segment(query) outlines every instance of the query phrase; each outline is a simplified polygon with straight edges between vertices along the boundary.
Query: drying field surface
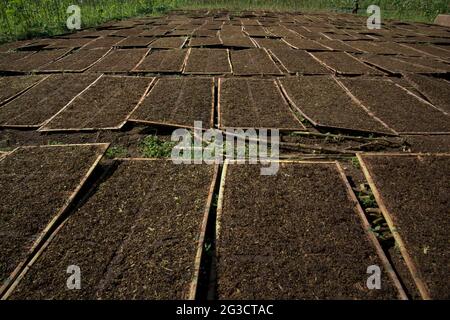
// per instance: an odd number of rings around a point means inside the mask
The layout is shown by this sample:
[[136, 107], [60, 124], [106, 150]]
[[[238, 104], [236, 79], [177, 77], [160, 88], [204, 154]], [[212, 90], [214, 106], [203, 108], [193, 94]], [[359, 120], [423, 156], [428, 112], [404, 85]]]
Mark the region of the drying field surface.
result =
[[43, 81], [39, 83], [25, 93], [0, 108], [0, 122], [2, 126], [9, 127], [34, 127], [38, 128], [44, 124], [50, 118], [61, 110], [61, 106], [65, 106], [68, 103], [88, 86], [99, 77], [95, 75], [90, 75], [54, 74], [49, 76]]
[[[208, 200], [214, 173], [214, 166], [192, 165], [179, 166], [164, 160], [134, 160], [130, 159], [118, 163], [108, 180], [100, 184], [95, 194], [67, 220], [37, 262], [28, 272], [12, 297], [19, 299], [124, 299], [188, 299], [195, 290], [196, 278], [199, 271], [197, 252], [204, 245], [199, 239], [204, 230], [203, 221], [210, 204]], [[64, 280], [66, 275], [58, 271], [69, 265], [75, 260], [83, 271], [83, 290], [68, 291]]]
[[26, 260], [28, 254], [32, 254], [42, 239], [63, 212], [106, 150], [107, 145], [71, 145], [69, 146], [40, 146], [16, 149], [5, 157], [0, 163], [1, 171], [0, 175], [2, 200], [1, 223], [1, 268], [0, 278], [3, 290]]
[[[218, 229], [217, 256], [217, 282], [218, 298], [226, 299], [395, 299], [397, 294], [393, 284], [386, 271], [387, 266], [383, 267], [383, 290], [372, 291], [367, 288], [359, 275], [365, 272], [368, 265], [383, 265], [374, 245], [369, 240], [360, 220], [355, 204], [348, 193], [347, 186], [335, 163], [317, 163], [287, 162], [282, 164], [277, 176], [261, 176], [259, 166], [226, 165], [217, 222]], [[251, 180], [252, 184], [242, 183]], [[260, 190], [256, 195], [254, 189]]]
[[195, 121], [202, 121], [204, 126], [214, 127], [214, 82], [212, 78], [177, 78], [173, 79], [165, 78], [161, 78], [155, 85], [138, 108], [132, 113], [130, 121], [159, 124], [170, 124], [174, 126], [185, 127], [192, 127]]
[[450, 220], [448, 215], [450, 186], [448, 182], [448, 176], [442, 173], [450, 171], [450, 155], [431, 155], [365, 154], [360, 156], [364, 165], [364, 172], [372, 185], [378, 202], [392, 227], [396, 229], [397, 241], [407, 260], [408, 266], [419, 285], [422, 294], [429, 298], [442, 299], [449, 299], [450, 295], [448, 289], [447, 283], [443, 281], [450, 256], [447, 231], [449, 227]]
[[274, 80], [252, 79], [233, 79], [221, 79], [218, 86], [219, 96], [219, 114], [220, 118], [219, 125], [222, 128], [277, 128], [289, 130], [301, 130], [305, 127], [296, 119], [294, 114], [289, 108]]
[[[98, 27], [47, 38], [27, 40], [0, 45], [0, 299], [449, 299], [450, 287], [448, 279], [450, 136], [450, 29], [436, 25], [388, 21], [378, 30], [367, 30], [365, 18], [349, 14], [254, 11], [173, 11], [162, 17], [143, 17], [107, 23]], [[180, 165], [169, 159], [175, 145], [170, 136], [178, 128], [191, 133], [197, 152], [206, 146], [198, 142], [201, 131], [193, 130], [195, 121], [201, 121], [204, 130], [213, 129], [224, 134], [227, 130], [278, 129], [279, 139], [279, 169], [274, 176], [261, 176], [261, 164], [239, 163]], [[70, 265], [81, 269], [81, 290], [70, 290], [67, 286]], [[373, 266], [380, 268], [381, 289], [374, 290], [367, 283]]]
[[288, 98], [297, 109], [316, 126], [320, 126], [350, 129], [371, 132], [391, 133], [389, 129], [385, 127], [381, 123], [371, 116], [355, 102], [351, 98], [339, 85], [335, 78], [329, 77], [291, 77], [280, 80], [281, 86]]
[[67, 105], [56, 114], [40, 129], [41, 131], [62, 130], [66, 131], [69, 130], [105, 129], [118, 129], [123, 126], [131, 113], [141, 102], [155, 78], [140, 77], [140, 78], [131, 77], [101, 76], [84, 91], [77, 96]]

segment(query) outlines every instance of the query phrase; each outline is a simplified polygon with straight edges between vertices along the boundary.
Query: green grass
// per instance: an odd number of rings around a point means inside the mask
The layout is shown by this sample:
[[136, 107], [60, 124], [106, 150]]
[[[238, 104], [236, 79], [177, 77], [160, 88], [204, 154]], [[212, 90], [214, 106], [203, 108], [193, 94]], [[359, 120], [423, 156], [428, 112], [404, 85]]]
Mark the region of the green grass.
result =
[[357, 157], [353, 157], [351, 160], [351, 162], [354, 168], [359, 169], [361, 168], [359, 160]]
[[39, 36], [48, 36], [60, 34], [68, 32], [66, 25], [66, 21], [70, 15], [66, 12], [69, 5], [78, 5], [81, 9], [81, 14], [82, 28], [96, 26], [107, 21], [115, 20], [132, 17], [156, 14], [165, 12], [172, 7], [172, 1], [156, 0], [42, 0], [0, 0], [0, 42], [4, 42], [19, 39], [24, 39]]
[[450, 6], [448, 0], [363, 0], [363, 8], [367, 8], [368, 5], [372, 4], [379, 5], [382, 10], [382, 16], [386, 19], [392, 19], [404, 21], [409, 21], [433, 23], [438, 14], [450, 14]]
[[358, 196], [360, 201], [363, 208], [364, 209], [368, 208], [372, 208], [377, 207], [377, 203], [375, 198], [372, 193], [369, 195], [363, 195], [359, 194]]
[[[66, 11], [69, 5], [77, 5], [81, 7], [82, 21], [82, 28], [92, 27], [108, 21], [140, 16], [145, 16], [163, 13], [173, 8], [186, 9], [198, 9], [205, 8], [209, 9], [220, 8], [239, 11], [261, 9], [280, 11], [325, 11], [350, 12], [353, 6], [353, 0], [0, 0], [0, 43], [20, 39], [42, 36], [50, 36], [68, 32], [66, 22], [69, 15]], [[450, 13], [448, 0], [360, 0], [361, 8], [360, 14], [366, 15], [365, 8], [372, 3], [381, 6], [383, 18], [410, 21], [432, 22], [439, 13]]]
[[160, 140], [157, 136], [147, 136], [141, 141], [140, 146], [140, 152], [144, 158], [170, 158], [173, 147], [177, 144], [175, 142], [167, 141]]
[[122, 158], [127, 156], [128, 154], [128, 150], [125, 148], [121, 146], [112, 146], [114, 147], [109, 147], [107, 151], [106, 152], [106, 157], [111, 159], [116, 158]]

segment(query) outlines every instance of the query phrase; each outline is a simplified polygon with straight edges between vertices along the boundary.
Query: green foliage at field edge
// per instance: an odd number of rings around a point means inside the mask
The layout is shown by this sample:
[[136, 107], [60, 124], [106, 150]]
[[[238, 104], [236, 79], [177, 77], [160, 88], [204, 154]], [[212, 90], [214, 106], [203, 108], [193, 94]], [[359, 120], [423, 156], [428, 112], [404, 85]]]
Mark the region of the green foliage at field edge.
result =
[[146, 137], [141, 141], [140, 146], [140, 152], [144, 158], [168, 158], [171, 156], [172, 150], [176, 143], [169, 141], [165, 141], [160, 139], [156, 136], [151, 135]]
[[70, 5], [78, 5], [81, 9], [81, 16], [82, 28], [93, 27], [108, 21], [140, 16], [145, 16], [163, 13], [173, 8], [175, 1], [159, 0], [0, 0], [0, 43], [15, 40], [41, 36], [50, 36], [69, 32], [66, 25], [67, 20], [70, 15], [67, 10]]

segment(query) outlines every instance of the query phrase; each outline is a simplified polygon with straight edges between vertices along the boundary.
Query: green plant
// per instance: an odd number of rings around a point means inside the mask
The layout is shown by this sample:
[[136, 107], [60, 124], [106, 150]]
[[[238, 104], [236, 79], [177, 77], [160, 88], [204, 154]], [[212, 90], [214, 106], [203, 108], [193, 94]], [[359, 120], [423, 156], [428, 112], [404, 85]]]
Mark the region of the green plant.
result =
[[376, 237], [383, 241], [391, 240], [392, 238], [392, 236], [387, 227], [384, 227], [380, 225], [377, 225], [374, 227], [369, 228], [369, 231], [375, 234]]
[[372, 195], [374, 194], [369, 194], [371, 195], [360, 195], [359, 198], [364, 209], [367, 208], [372, 208], [377, 207], [377, 204], [374, 196]]
[[310, 122], [305, 118], [304, 118], [302, 114], [295, 109], [290, 109], [292, 110], [294, 114], [297, 118], [303, 125], [308, 126], [310, 125]]
[[208, 241], [209, 242], [205, 242], [204, 246], [206, 254], [211, 255], [212, 253], [212, 244]]
[[309, 126], [312, 124], [305, 118], [301, 117], [299, 118], [301, 123], [305, 126]]
[[355, 167], [356, 169], [360, 169], [361, 168], [359, 160], [357, 157], [352, 157], [351, 162], [354, 168]]
[[154, 4], [154, 12], [159, 13], [165, 13], [170, 10], [173, 6], [172, 1], [159, 1], [159, 2]]
[[67, 14], [67, 8], [71, 5], [77, 5], [81, 8], [82, 28], [86, 28], [96, 26], [107, 21], [115, 20], [144, 15], [160, 14], [165, 12], [173, 7], [173, 1], [154, 0], [56, 0], [0, 0], [0, 42], [22, 39], [38, 36], [49, 36], [68, 32], [66, 22], [70, 14]]
[[121, 146], [112, 146], [114, 147], [109, 147], [107, 151], [106, 152], [106, 157], [111, 159], [113, 158], [117, 158], [126, 157], [128, 153], [127, 149]]
[[146, 137], [141, 141], [140, 146], [140, 151], [143, 157], [148, 158], [167, 158], [171, 156], [172, 149], [177, 143], [169, 141], [164, 141], [160, 139], [156, 136], [151, 135]]

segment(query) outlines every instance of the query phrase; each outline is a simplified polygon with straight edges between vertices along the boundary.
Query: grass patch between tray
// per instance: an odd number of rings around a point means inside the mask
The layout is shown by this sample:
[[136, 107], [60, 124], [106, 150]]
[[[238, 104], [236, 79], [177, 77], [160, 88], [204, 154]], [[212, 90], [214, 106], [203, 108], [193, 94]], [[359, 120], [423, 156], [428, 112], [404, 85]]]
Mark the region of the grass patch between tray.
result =
[[146, 137], [141, 141], [140, 146], [140, 151], [143, 157], [148, 158], [168, 158], [171, 156], [172, 150], [176, 143], [169, 141], [165, 141], [160, 139], [156, 136], [151, 135]]

